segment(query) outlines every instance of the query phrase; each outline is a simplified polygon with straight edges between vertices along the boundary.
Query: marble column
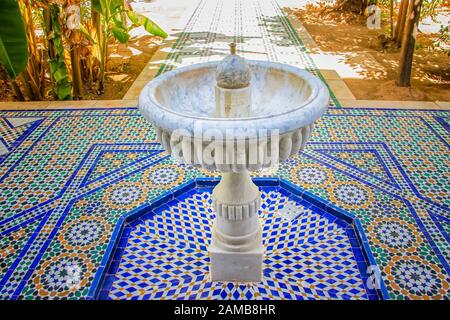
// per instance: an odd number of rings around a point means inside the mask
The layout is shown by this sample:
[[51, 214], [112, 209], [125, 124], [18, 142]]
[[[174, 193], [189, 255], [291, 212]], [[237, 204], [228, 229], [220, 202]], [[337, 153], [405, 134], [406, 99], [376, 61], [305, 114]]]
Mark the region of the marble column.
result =
[[259, 188], [252, 182], [248, 171], [236, 172], [223, 173], [220, 183], [213, 190], [213, 204], [216, 214], [216, 218], [213, 225], [212, 240], [209, 249], [211, 265], [210, 269], [211, 281], [258, 282], [262, 280], [262, 264], [264, 251], [261, 235], [262, 230], [258, 216], [258, 212], [261, 202]]

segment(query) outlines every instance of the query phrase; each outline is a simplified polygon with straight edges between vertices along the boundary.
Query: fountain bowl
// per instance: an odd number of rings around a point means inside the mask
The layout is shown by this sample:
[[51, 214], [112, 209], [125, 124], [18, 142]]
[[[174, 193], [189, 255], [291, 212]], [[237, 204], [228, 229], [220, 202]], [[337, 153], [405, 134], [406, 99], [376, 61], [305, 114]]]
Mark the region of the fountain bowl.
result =
[[[251, 94], [252, 108], [250, 116], [225, 118], [215, 116], [215, 72], [219, 61], [196, 64], [179, 68], [159, 76], [148, 83], [144, 88], [139, 98], [139, 108], [144, 117], [153, 124], [159, 140], [167, 152], [173, 155], [178, 161], [212, 171], [231, 172], [254, 171], [271, 167], [302, 150], [309, 139], [315, 122], [328, 109], [329, 93], [323, 82], [305, 70], [289, 65], [271, 62], [248, 60], [251, 71]], [[206, 147], [211, 149], [211, 142], [215, 143], [209, 160], [204, 157]]]

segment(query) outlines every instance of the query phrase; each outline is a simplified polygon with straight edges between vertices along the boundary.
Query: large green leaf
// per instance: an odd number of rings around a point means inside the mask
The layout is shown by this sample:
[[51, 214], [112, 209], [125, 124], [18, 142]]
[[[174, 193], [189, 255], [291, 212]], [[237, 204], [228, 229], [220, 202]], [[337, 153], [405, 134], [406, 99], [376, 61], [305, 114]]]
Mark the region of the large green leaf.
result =
[[127, 29], [127, 27], [126, 23], [122, 20], [120, 15], [116, 15], [118, 16], [113, 16], [113, 19], [112, 19], [114, 23], [115, 27], [125, 30]]
[[110, 10], [111, 14], [113, 14], [121, 7], [123, 7], [124, 1], [125, 0], [111, 0], [110, 3]]
[[[60, 56], [55, 59], [49, 59], [50, 69], [53, 77], [55, 81], [54, 91], [58, 97], [59, 100], [72, 100], [71, 91], [71, 85], [69, 79], [69, 75], [64, 61]], [[58, 59], [63, 60], [58, 62]]]
[[53, 37], [49, 40], [49, 44], [52, 43], [55, 49], [55, 56], [53, 59], [49, 59], [50, 69], [52, 76], [54, 80], [53, 85], [53, 91], [57, 96], [59, 100], [72, 100], [71, 91], [71, 85], [67, 68], [64, 57], [64, 49], [61, 37], [62, 36], [59, 17], [60, 9], [58, 5], [52, 3], [51, 7], [51, 13]]
[[95, 10], [102, 15], [103, 11], [102, 1], [98, 0], [91, 0], [91, 5], [94, 9]]
[[119, 28], [112, 28], [112, 30], [111, 30], [114, 36], [119, 42], [123, 43], [127, 43], [130, 37], [127, 31]]
[[83, 34], [86, 38], [94, 44], [96, 44], [96, 41], [95, 40], [88, 31], [81, 23], [79, 26], [79, 29]]
[[14, 79], [20, 74], [27, 65], [28, 57], [27, 39], [21, 14], [16, 0], [0, 0], [0, 19], [2, 26], [0, 29], [0, 63], [5, 69], [10, 77]]
[[165, 38], [168, 36], [166, 32], [154, 22], [145, 16], [134, 12], [133, 11], [129, 11], [127, 12], [128, 16], [133, 23], [139, 26], [144, 26], [145, 30], [151, 34]]

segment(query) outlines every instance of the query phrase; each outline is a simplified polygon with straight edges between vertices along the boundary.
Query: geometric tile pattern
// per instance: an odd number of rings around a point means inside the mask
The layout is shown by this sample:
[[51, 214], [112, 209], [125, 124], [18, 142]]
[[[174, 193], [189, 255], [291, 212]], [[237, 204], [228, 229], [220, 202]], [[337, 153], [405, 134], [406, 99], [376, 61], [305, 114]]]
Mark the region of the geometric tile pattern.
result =
[[[39, 297], [94, 298], [93, 284], [106, 266], [105, 255], [123, 216], [193, 178], [212, 175], [206, 172], [178, 164], [164, 152], [154, 136], [153, 129], [139, 114], [135, 108], [126, 109], [61, 111], [1, 111], [3, 117], [23, 116], [44, 118], [14, 150], [7, 154], [0, 168], [0, 206], [2, 214], [0, 222], [1, 264], [0, 297], [29, 299]], [[331, 109], [318, 123], [310, 141], [303, 153], [290, 159], [270, 172], [260, 172], [255, 175], [280, 177], [295, 184], [321, 199], [354, 215], [360, 221], [389, 296], [396, 299], [420, 297], [449, 298], [449, 246], [448, 147], [449, 133], [434, 117], [449, 118], [449, 113], [433, 111], [403, 111], [397, 110]], [[79, 269], [66, 265], [75, 275], [69, 279], [78, 279], [76, 270], [82, 273], [83, 285], [66, 287], [50, 285], [44, 276], [45, 272], [56, 267], [47, 262], [82, 255]], [[381, 158], [379, 167], [390, 179], [385, 181], [364, 166], [349, 160], [344, 163], [337, 158], [326, 156], [323, 150], [357, 154], [351, 159], [356, 159], [364, 150]], [[115, 154], [122, 152], [124, 160], [135, 151], [142, 160], [121, 162], [109, 171], [92, 179], [91, 173], [103, 165], [104, 155], [111, 151]], [[289, 205], [282, 210], [287, 223], [294, 218]], [[424, 286], [415, 280], [423, 274], [431, 286]], [[392, 276], [408, 269], [408, 277]], [[432, 168], [411, 164], [421, 160]], [[75, 133], [83, 131], [87, 132], [82, 136]], [[51, 159], [63, 159], [55, 163]], [[47, 161], [35, 161], [39, 158]]]
[[89, 171], [84, 182], [86, 184], [102, 179], [114, 173], [115, 172], [132, 164], [143, 160], [156, 154], [159, 151], [150, 151], [145, 149], [141, 150], [138, 149], [126, 151], [122, 149], [117, 150], [109, 149], [104, 151], [100, 152], [97, 160], [94, 165]]
[[270, 187], [262, 186], [261, 191], [262, 203], [259, 211], [263, 232], [262, 236], [265, 248], [263, 279], [261, 283], [247, 284], [215, 282], [209, 282], [209, 259], [207, 249], [210, 241], [212, 222], [215, 216], [212, 207], [212, 187], [198, 187], [185, 192], [154, 209], [150, 209], [139, 218], [135, 217], [124, 238], [116, 241], [126, 243], [125, 247], [114, 254], [117, 260], [109, 266], [109, 274], [104, 282], [109, 286], [101, 291], [99, 298], [108, 299], [288, 299], [378, 299], [377, 291], [367, 288], [367, 272], [368, 263], [363, 256], [363, 249], [358, 242], [355, 230], [355, 225], [324, 211], [301, 197], [296, 196], [281, 187]]
[[8, 118], [4, 117], [0, 117], [0, 164], [4, 158], [3, 156], [13, 150], [16, 146], [20, 144], [23, 139], [38, 125], [42, 119], [35, 117], [12, 117]]
[[[1, 263], [0, 297], [32, 299], [38, 297], [94, 298], [93, 284], [106, 265], [105, 254], [115, 236], [115, 229], [124, 215], [191, 179], [212, 174], [178, 164], [162, 150], [155, 138], [152, 127], [145, 122], [135, 108], [126, 109], [62, 111], [2, 111], [2, 117], [23, 116], [44, 118], [14, 150], [7, 154], [0, 168], [0, 207], [2, 213], [0, 223]], [[290, 159], [269, 173], [261, 172], [255, 175], [279, 177], [288, 180], [318, 197], [351, 213], [360, 221], [389, 296], [396, 299], [407, 299], [416, 297], [449, 298], [449, 244], [448, 149], [449, 133], [435, 118], [450, 118], [449, 112], [351, 109], [332, 109], [318, 123], [311, 139], [303, 153]], [[62, 256], [84, 254], [79, 270], [84, 280], [83, 285], [66, 287], [49, 286], [43, 274], [56, 266], [47, 264]], [[383, 181], [366, 167], [349, 160], [344, 163], [337, 158], [326, 156], [323, 150], [350, 153], [355, 150], [354, 160], [365, 150], [378, 156], [383, 170], [391, 180]], [[121, 162], [118, 167], [88, 184], [91, 168], [102, 167], [103, 156], [110, 151], [115, 154], [122, 152], [125, 159], [136, 150], [137, 155], [149, 154], [140, 161]], [[65, 160], [59, 164], [52, 164], [57, 170], [36, 158]], [[283, 211], [287, 223], [294, 217], [289, 205]], [[414, 280], [423, 276], [432, 286], [427, 287]], [[431, 167], [411, 165], [417, 161], [425, 161]], [[408, 277], [396, 276], [401, 270], [408, 270]], [[83, 130], [87, 133], [82, 136], [74, 134]]]
[[386, 166], [383, 162], [382, 158], [375, 149], [364, 149], [360, 150], [356, 149], [352, 149], [348, 151], [344, 149], [342, 150], [328, 149], [322, 150], [316, 149], [316, 151], [321, 153], [330, 158], [354, 168], [366, 174], [372, 175], [372, 176], [377, 178], [386, 183], [396, 185], [395, 181]]
[[[117, 226], [122, 224], [125, 215], [144, 206], [158, 201], [159, 197], [196, 178], [216, 176], [216, 174], [181, 165], [163, 151], [154, 134], [154, 130], [134, 108], [80, 110], [0, 111], [0, 299], [68, 298], [94, 298], [96, 281], [106, 267], [108, 259], [105, 255], [118, 237]], [[450, 299], [450, 263], [450, 145], [450, 113], [445, 111], [353, 109], [330, 108], [316, 125], [310, 141], [303, 152], [271, 170], [254, 173], [256, 177], [277, 177], [294, 184], [320, 199], [321, 203], [333, 205], [355, 216], [360, 222], [390, 298], [395, 299]], [[230, 1], [201, 1], [171, 52], [168, 63], [161, 68], [161, 73], [181, 65], [221, 58], [227, 51], [226, 44], [232, 40], [238, 42], [238, 48], [246, 57], [287, 63], [303, 67], [318, 74], [301, 41], [274, 0]], [[295, 220], [293, 210], [284, 209], [286, 223]], [[62, 270], [63, 277], [52, 282], [48, 276]], [[109, 153], [118, 157], [111, 160], [104, 156]], [[138, 159], [129, 159], [128, 154], [138, 154]], [[373, 159], [365, 158], [369, 154], [375, 155]], [[37, 120], [28, 123], [24, 118]]]

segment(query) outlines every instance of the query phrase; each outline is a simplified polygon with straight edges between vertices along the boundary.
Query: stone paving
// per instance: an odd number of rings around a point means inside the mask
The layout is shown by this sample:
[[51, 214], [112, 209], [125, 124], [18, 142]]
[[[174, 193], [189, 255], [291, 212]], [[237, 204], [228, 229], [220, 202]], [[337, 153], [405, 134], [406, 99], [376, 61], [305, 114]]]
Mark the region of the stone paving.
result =
[[[209, 189], [182, 189], [196, 179], [214, 180], [218, 175], [178, 164], [164, 152], [155, 137], [153, 128], [143, 120], [132, 101], [109, 102], [109, 108], [74, 110], [79, 105], [92, 106], [89, 102], [59, 103], [61, 110], [0, 110], [0, 299], [187, 298], [242, 299], [450, 299], [450, 181], [449, 167], [450, 113], [446, 111], [396, 110], [343, 108], [336, 90], [330, 86], [334, 93], [330, 110], [318, 123], [305, 151], [272, 171], [254, 174], [267, 182], [274, 177], [275, 184], [262, 190], [269, 194], [269, 211], [260, 210], [261, 217], [272, 223], [273, 230], [316, 230], [315, 220], [327, 226], [310, 239], [294, 232], [296, 241], [278, 237], [279, 245], [290, 243], [286, 250], [271, 256], [265, 272], [267, 283], [256, 286], [221, 284], [213, 288], [207, 279], [207, 261], [199, 247], [198, 258], [203, 263], [196, 270], [190, 256], [163, 280], [157, 266], [173, 267], [181, 245], [166, 234], [153, 233], [151, 224], [159, 220], [163, 231], [171, 226], [163, 220], [166, 215], [178, 213], [180, 223], [212, 216], [209, 205]], [[327, 76], [316, 67], [295, 27], [284, 15], [277, 2], [272, 0], [236, 1], [202, 0], [197, 3], [186, 25], [161, 65], [151, 72], [162, 73], [182, 65], [221, 58], [227, 52], [227, 42], [236, 41], [240, 52], [248, 58], [272, 60], [302, 66], [327, 81]], [[382, 282], [374, 293], [367, 282], [374, 270], [380, 270]], [[193, 198], [200, 204], [180, 218], [179, 209]], [[347, 226], [328, 213], [327, 207], [349, 218]], [[167, 244], [172, 245], [173, 255], [162, 257]], [[282, 203], [290, 201], [294, 203], [287, 214]], [[138, 253], [153, 252], [142, 262]], [[305, 264], [313, 271], [305, 276]], [[270, 270], [278, 268], [284, 272], [277, 274]], [[132, 224], [130, 217], [142, 219]], [[148, 272], [140, 270], [147, 264]], [[128, 285], [117, 285], [124, 280]]]

